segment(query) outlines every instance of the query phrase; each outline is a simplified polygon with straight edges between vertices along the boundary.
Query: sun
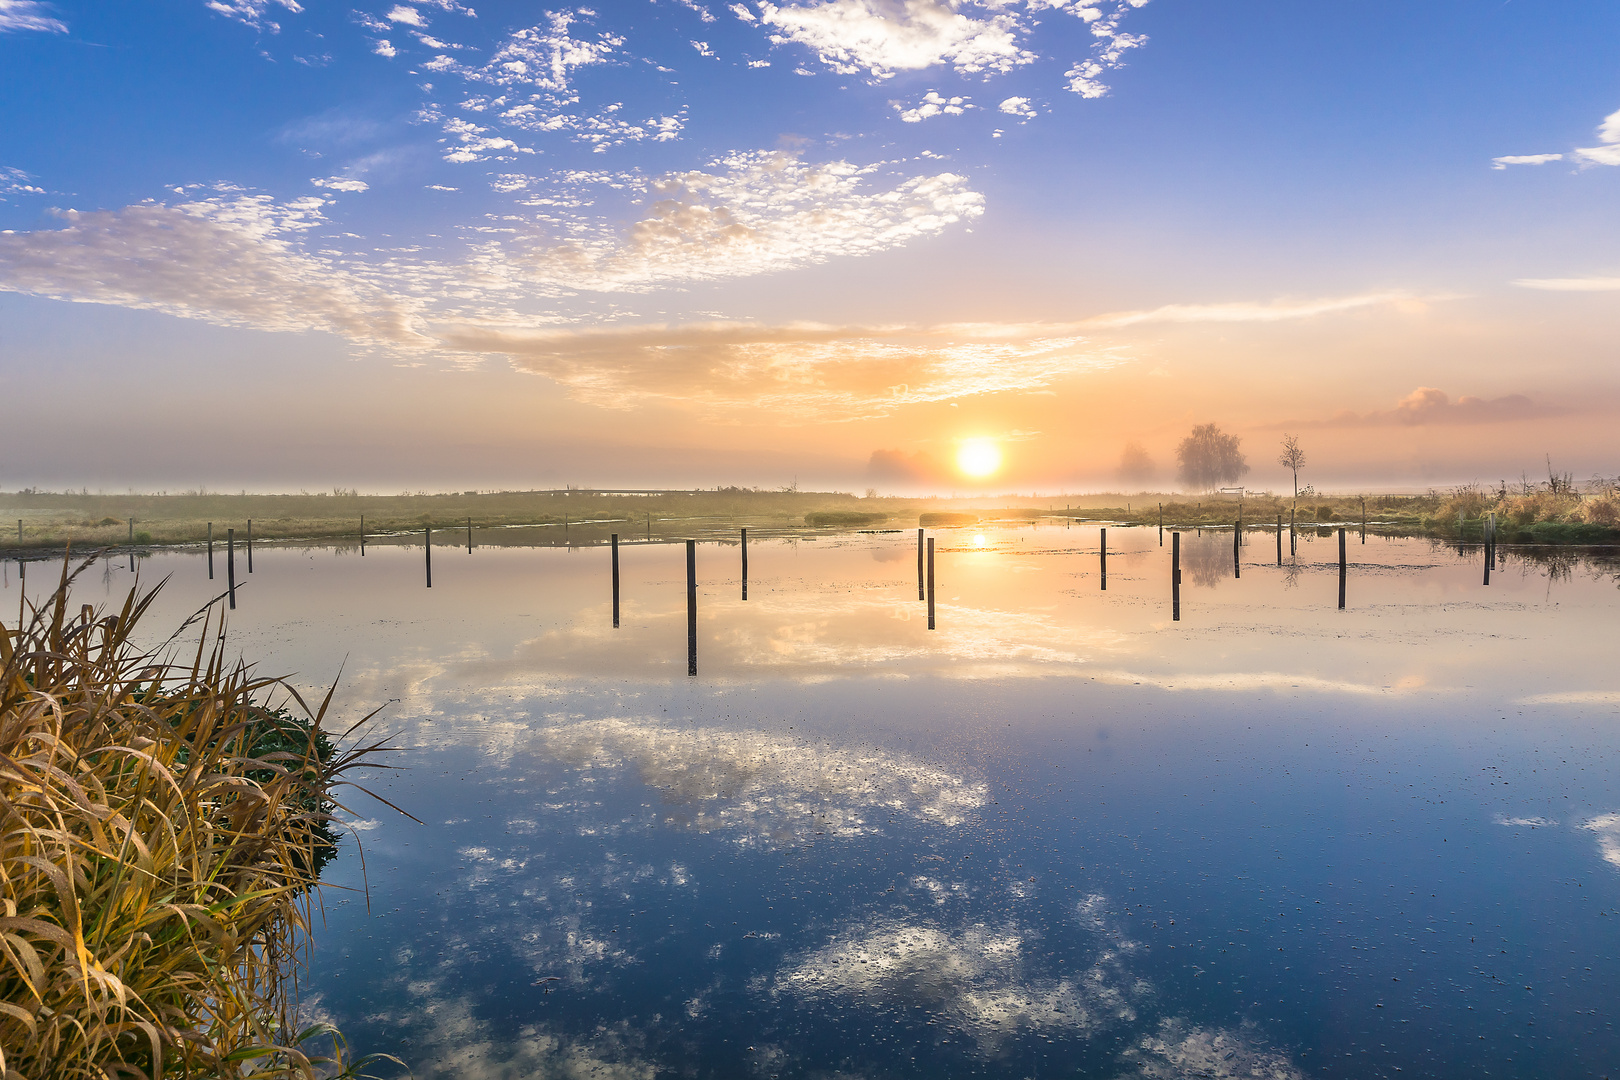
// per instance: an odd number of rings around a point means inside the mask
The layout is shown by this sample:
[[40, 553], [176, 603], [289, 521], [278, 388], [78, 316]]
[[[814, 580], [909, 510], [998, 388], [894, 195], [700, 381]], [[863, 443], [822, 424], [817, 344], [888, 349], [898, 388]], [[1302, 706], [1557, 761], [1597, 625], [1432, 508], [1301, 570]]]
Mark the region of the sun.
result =
[[966, 476], [978, 478], [990, 476], [998, 470], [1002, 463], [1002, 454], [1000, 448], [993, 440], [982, 438], [964, 440], [957, 452], [957, 466]]

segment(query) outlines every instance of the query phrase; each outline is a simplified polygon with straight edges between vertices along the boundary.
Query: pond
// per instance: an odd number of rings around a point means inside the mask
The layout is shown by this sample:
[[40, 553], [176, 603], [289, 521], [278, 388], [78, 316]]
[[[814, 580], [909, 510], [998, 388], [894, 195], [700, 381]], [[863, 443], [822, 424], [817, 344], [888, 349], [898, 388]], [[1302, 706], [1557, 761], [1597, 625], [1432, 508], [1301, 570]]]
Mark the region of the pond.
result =
[[[574, 526], [569, 534], [436, 535], [429, 590], [420, 537], [356, 546], [257, 546], [251, 577], [238, 551], [238, 604], [228, 634], [245, 657], [317, 694], [336, 681], [339, 718], [383, 707], [372, 730], [403, 749], [371, 785], [422, 823], [357, 794], [303, 989], [307, 1014], [335, 1021], [358, 1049], [396, 1052], [419, 1077], [1139, 1077], [1602, 1076], [1620, 1056], [1611, 1016], [1620, 1000], [1620, 671], [1613, 660], [1620, 570], [1611, 553], [1504, 550], [1487, 586], [1480, 547], [1347, 534], [1346, 609], [1338, 610], [1338, 534], [1310, 531], [1280, 561], [1273, 531], [1246, 533], [1235, 562], [1231, 530], [1182, 533], [1180, 620], [1172, 612], [1171, 535], [1109, 527], [1105, 589], [1098, 527], [1044, 524], [935, 531], [936, 629], [918, 597], [917, 533], [750, 535], [747, 601], [735, 532], [696, 533], [697, 676], [688, 673], [686, 545], [627, 535], [620, 547], [620, 626], [614, 628], [608, 525]], [[137, 561], [143, 584], [170, 576], [150, 625], [171, 627], [225, 586], [219, 549], [211, 582], [201, 552], [155, 552]], [[120, 598], [135, 578], [121, 556], [89, 571], [81, 600]], [[30, 593], [55, 584], [47, 565], [29, 565]]]

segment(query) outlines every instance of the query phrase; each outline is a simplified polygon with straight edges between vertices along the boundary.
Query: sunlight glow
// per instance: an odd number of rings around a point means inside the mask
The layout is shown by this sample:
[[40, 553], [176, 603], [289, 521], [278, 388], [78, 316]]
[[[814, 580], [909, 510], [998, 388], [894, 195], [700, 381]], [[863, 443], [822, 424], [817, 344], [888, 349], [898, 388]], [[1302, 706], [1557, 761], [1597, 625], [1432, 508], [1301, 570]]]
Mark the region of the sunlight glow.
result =
[[1002, 464], [1002, 454], [1000, 448], [993, 440], [981, 438], [965, 440], [957, 452], [957, 464], [962, 473], [970, 477], [986, 477], [996, 472]]
[[981, 548], [985, 547], [987, 542], [985, 536], [982, 534], [976, 534], [973, 538], [973, 543], [976, 548]]

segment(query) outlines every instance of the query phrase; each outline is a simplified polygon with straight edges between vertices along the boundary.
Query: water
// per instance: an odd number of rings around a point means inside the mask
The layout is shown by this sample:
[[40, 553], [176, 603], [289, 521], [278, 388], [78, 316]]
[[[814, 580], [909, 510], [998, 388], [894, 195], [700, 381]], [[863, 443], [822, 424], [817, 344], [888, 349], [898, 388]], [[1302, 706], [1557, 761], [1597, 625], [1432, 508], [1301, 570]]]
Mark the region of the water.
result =
[[[377, 708], [406, 768], [368, 781], [423, 825], [350, 791], [356, 837], [326, 872], [331, 889], [304, 991], [308, 1013], [336, 1021], [359, 1048], [394, 1051], [421, 1077], [1378, 1076], [1603, 1076], [1620, 1055], [1610, 1016], [1620, 1001], [1620, 790], [1615, 565], [1602, 554], [1541, 559], [1510, 551], [1486, 588], [1479, 549], [1350, 535], [1347, 611], [1337, 609], [1337, 537], [1310, 535], [1281, 569], [1271, 534], [1250, 533], [1234, 580], [1230, 531], [1183, 534], [1182, 621], [1170, 619], [1169, 550], [1155, 530], [1110, 528], [1107, 591], [1101, 590], [1095, 526], [937, 531], [938, 630], [917, 598], [915, 532], [800, 540], [750, 534], [750, 600], [741, 601], [737, 545], [699, 544], [699, 676], [686, 676], [685, 549], [676, 543], [621, 546], [622, 628], [612, 629], [608, 552], [586, 528], [571, 547], [435, 547], [433, 589], [423, 589], [421, 546], [258, 547], [229, 634], [244, 654], [317, 694], [337, 680], [340, 716]], [[140, 559], [142, 581], [172, 574], [152, 626], [170, 627], [219, 589], [195, 553]], [[121, 561], [91, 571], [80, 600], [120, 597], [134, 577]]]

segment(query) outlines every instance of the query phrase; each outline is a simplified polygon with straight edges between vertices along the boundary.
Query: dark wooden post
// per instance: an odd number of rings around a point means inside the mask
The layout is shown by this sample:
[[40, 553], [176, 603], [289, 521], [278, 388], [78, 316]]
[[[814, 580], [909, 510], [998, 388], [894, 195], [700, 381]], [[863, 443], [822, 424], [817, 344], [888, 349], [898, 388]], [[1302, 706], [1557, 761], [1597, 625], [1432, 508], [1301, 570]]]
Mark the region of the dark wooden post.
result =
[[917, 577], [919, 596], [919, 601], [925, 600], [925, 529], [919, 528], [917, 534]]
[[935, 607], [934, 538], [928, 537], [926, 546], [927, 612], [928, 630], [936, 629]]
[[227, 529], [227, 567], [229, 607], [233, 611], [236, 607], [235, 596], [234, 549], [234, 528]]
[[1341, 610], [1345, 609], [1347, 568], [1346, 557], [1346, 529], [1341, 526], [1338, 530], [1339, 552], [1339, 583], [1338, 606]]
[[1361, 542], [1364, 546], [1366, 542], [1367, 523], [1366, 502], [1365, 497], [1361, 497], [1362, 520], [1361, 525]]
[[468, 552], [470, 555], [473, 551], [473, 536], [470, 515], [467, 520], [467, 534]]
[[1297, 556], [1296, 512], [1296, 508], [1291, 507], [1289, 519], [1289, 553], [1291, 558]]
[[1107, 586], [1107, 562], [1106, 529], [1105, 527], [1100, 530], [1100, 564], [1101, 590], [1105, 591]]
[[1234, 569], [1234, 579], [1241, 579], [1240, 551], [1242, 528], [1241, 512], [1234, 523], [1234, 545], [1233, 549]]
[[247, 572], [250, 574], [254, 572], [251, 523], [251, 519], [247, 519], [247, 526], [246, 547], [247, 553]]
[[748, 560], [747, 531], [745, 527], [741, 529], [741, 597], [745, 602], [748, 598]]
[[695, 563], [695, 540], [686, 540], [687, 597], [688, 676], [697, 676], [697, 601]]
[[213, 581], [214, 577], [212, 536], [212, 522], [207, 523], [207, 549], [208, 571], [208, 579]]
[[426, 588], [432, 588], [431, 562], [431, 525], [425, 527], [425, 554]]
[[1172, 597], [1173, 621], [1180, 621], [1180, 589], [1181, 581], [1180, 558], [1180, 532], [1172, 532]]
[[363, 513], [360, 517], [360, 553], [363, 558], [365, 554], [365, 545], [366, 537]]
[[1158, 503], [1158, 534], [1159, 546], [1163, 547], [1164, 539], [1163, 520], [1162, 503]]
[[611, 536], [611, 575], [612, 597], [612, 625], [616, 630], [620, 625], [620, 580], [619, 557], [619, 541], [618, 534], [614, 532]]
[[1485, 524], [1484, 563], [1484, 569], [1483, 584], [1487, 586], [1491, 584], [1491, 574], [1495, 557], [1495, 544], [1494, 540], [1495, 526], [1494, 512], [1488, 516]]
[[1281, 513], [1277, 514], [1276, 533], [1276, 557], [1278, 566], [1282, 566], [1282, 539], [1283, 533]]

